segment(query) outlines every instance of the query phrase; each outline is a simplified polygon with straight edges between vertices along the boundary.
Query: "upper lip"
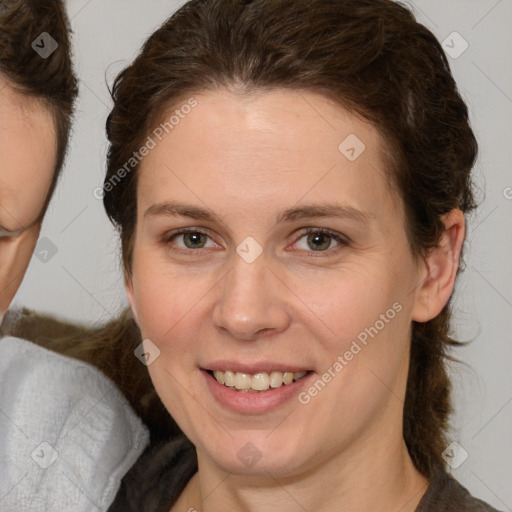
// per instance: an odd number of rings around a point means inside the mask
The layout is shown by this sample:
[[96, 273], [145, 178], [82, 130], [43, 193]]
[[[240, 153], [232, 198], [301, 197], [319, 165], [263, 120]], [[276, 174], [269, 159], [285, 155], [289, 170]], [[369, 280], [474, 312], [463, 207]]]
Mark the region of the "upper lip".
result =
[[303, 371], [310, 371], [311, 369], [300, 365], [296, 365], [288, 363], [283, 363], [272, 361], [265, 361], [246, 363], [237, 361], [219, 360], [201, 367], [206, 370], [219, 371], [230, 371], [249, 374], [262, 373], [271, 373], [272, 371], [291, 372], [295, 373]]

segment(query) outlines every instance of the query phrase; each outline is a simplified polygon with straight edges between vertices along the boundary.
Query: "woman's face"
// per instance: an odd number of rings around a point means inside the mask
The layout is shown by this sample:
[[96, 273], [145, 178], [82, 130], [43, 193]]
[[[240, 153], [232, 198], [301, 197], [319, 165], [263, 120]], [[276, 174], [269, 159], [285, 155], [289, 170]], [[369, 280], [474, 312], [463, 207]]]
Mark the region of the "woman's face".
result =
[[2, 158], [0, 169], [0, 317], [6, 311], [22, 280], [31, 258], [40, 230], [39, 218], [50, 188], [56, 163], [56, 140], [54, 120], [49, 110], [38, 101], [16, 91], [0, 76], [0, 147]]
[[[160, 140], [141, 163], [138, 185], [136, 229], [131, 280], [127, 281], [128, 294], [144, 338], [151, 377], [161, 400], [196, 447], [199, 457], [233, 473], [292, 474], [312, 468], [338, 454], [357, 456], [363, 446], [386, 450], [382, 439], [401, 435], [401, 420], [407, 373], [410, 329], [424, 272], [410, 252], [405, 230], [404, 213], [386, 178], [389, 172], [383, 160], [383, 142], [376, 129], [317, 94], [275, 90], [248, 98], [221, 91], [196, 95], [197, 105]], [[251, 377], [246, 374], [277, 371], [310, 372], [296, 382], [256, 393], [236, 391], [217, 382], [206, 370], [233, 371], [237, 387], [279, 384], [279, 374]]]

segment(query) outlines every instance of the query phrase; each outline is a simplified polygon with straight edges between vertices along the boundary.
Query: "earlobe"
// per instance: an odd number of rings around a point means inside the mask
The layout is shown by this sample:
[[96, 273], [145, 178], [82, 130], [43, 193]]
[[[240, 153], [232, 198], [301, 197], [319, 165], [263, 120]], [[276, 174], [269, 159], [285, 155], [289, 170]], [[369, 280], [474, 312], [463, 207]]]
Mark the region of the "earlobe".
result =
[[424, 260], [425, 276], [419, 286], [413, 310], [413, 320], [420, 322], [426, 322], [437, 316], [443, 309], [452, 294], [459, 265], [460, 257], [465, 235], [465, 222], [463, 213], [457, 208], [442, 217], [445, 229], [437, 246], [431, 250]]
[[133, 288], [133, 284], [130, 276], [125, 273], [124, 283], [126, 295], [134, 318], [137, 325], [139, 325], [137, 313], [135, 303]]

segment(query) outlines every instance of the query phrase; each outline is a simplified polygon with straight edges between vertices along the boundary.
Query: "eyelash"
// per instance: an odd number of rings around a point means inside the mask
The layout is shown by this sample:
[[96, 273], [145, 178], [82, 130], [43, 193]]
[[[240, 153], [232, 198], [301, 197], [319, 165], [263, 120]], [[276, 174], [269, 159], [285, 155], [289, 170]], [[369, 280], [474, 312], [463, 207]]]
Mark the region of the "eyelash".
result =
[[[334, 248], [323, 251], [305, 251], [307, 255], [311, 255], [314, 257], [322, 257], [321, 254], [329, 253], [330, 256], [334, 251], [336, 253], [344, 247], [350, 246], [350, 241], [348, 238], [326, 228], [317, 228], [311, 227], [309, 228], [304, 228], [304, 230], [296, 240], [295, 243], [304, 237], [310, 234], [320, 234], [327, 235], [339, 243], [339, 245]], [[160, 241], [160, 244], [167, 247], [172, 240], [177, 237], [184, 234], [191, 233], [203, 234], [211, 238], [211, 231], [195, 228], [185, 228], [169, 233], [163, 236]], [[199, 252], [202, 248], [196, 249], [173, 248], [174, 251], [185, 254], [195, 253]]]

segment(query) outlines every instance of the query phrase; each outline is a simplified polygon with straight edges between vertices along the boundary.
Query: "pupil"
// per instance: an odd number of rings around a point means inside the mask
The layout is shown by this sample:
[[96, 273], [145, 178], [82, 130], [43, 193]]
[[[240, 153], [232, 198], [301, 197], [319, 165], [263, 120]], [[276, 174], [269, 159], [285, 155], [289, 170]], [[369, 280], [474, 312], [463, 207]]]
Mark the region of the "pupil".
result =
[[[328, 248], [329, 244], [329, 236], [321, 233], [320, 233], [309, 235], [308, 242], [312, 242], [316, 245], [315, 246], [314, 250], [323, 249], [324, 249]], [[318, 240], [319, 241], [321, 242], [317, 245]], [[324, 241], [322, 244], [322, 240]]]
[[[196, 245], [201, 243], [201, 238], [202, 234], [197, 232], [195, 233], [189, 233], [184, 236], [185, 245], [190, 248], [196, 247], [198, 246]], [[191, 243], [187, 243], [189, 239], [193, 239]]]

